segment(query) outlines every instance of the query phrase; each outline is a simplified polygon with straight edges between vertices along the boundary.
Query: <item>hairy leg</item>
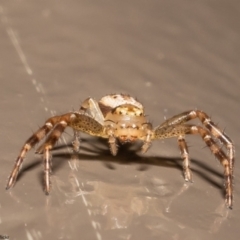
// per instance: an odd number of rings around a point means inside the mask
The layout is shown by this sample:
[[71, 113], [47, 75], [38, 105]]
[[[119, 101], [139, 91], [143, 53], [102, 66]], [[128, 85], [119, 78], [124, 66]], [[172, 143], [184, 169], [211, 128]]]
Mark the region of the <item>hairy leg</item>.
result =
[[233, 202], [233, 178], [231, 164], [229, 161], [228, 157], [225, 153], [217, 144], [213, 138], [210, 134], [210, 131], [203, 128], [199, 126], [192, 126], [191, 129], [191, 134], [200, 134], [200, 135], [213, 154], [214, 154], [224, 168], [224, 180], [225, 192], [226, 196], [225, 197], [226, 205], [230, 208], [232, 208]]
[[186, 181], [191, 181], [192, 183], [192, 174], [190, 168], [190, 163], [188, 147], [185, 139], [182, 135], [178, 137], [178, 143], [180, 151], [183, 161], [183, 172], [185, 180]]
[[45, 142], [38, 148], [36, 152], [39, 153], [43, 153], [44, 165], [44, 190], [46, 194], [49, 194], [51, 185], [50, 179], [51, 169], [51, 150], [59, 139], [63, 132], [67, 126], [67, 122], [62, 120], [62, 121], [57, 124], [49, 135]]
[[[233, 175], [232, 166], [228, 156], [221, 148], [216, 142], [213, 137], [215, 137], [209, 129], [206, 129], [200, 126], [191, 125], [185, 124], [180, 125], [170, 125], [166, 126], [166, 125], [156, 128], [153, 135], [154, 139], [161, 139], [173, 137], [179, 137], [183, 136], [187, 134], [199, 134], [202, 138], [211, 151], [216, 157], [224, 168], [224, 182], [226, 197], [225, 196], [226, 205], [230, 208], [232, 208], [233, 202]], [[179, 145], [182, 152], [182, 156], [185, 157], [185, 164], [189, 165], [187, 146], [185, 142], [180, 139]]]
[[57, 117], [53, 117], [53, 118], [48, 119], [43, 126], [30, 137], [25, 143], [21, 150], [19, 155], [16, 160], [15, 164], [11, 173], [8, 180], [6, 188], [7, 189], [11, 188], [15, 183], [20, 169], [22, 165], [24, 159], [28, 151], [32, 148], [39, 142], [50, 132], [57, 120]]
[[76, 153], [78, 153], [80, 148], [80, 132], [75, 130], [74, 131], [74, 140], [72, 141], [73, 151]]
[[217, 126], [210, 118], [205, 112], [198, 110], [190, 110], [192, 111], [187, 111], [177, 115], [169, 119], [168, 119], [154, 130], [168, 128], [172, 126], [181, 125], [191, 120], [198, 118], [206, 128], [210, 131], [213, 136], [221, 141], [225, 146], [227, 150], [228, 159], [230, 164], [230, 168], [233, 175], [234, 161], [234, 155], [235, 155], [234, 151], [234, 147], [233, 143], [229, 137], [220, 129]]

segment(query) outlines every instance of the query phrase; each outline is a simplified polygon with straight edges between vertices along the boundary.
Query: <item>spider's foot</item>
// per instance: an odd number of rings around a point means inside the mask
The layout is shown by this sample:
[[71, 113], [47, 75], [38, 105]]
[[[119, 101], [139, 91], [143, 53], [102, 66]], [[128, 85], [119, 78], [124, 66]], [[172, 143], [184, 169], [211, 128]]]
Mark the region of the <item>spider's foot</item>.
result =
[[109, 138], [109, 142], [110, 150], [113, 156], [116, 156], [118, 151], [118, 146], [116, 142], [116, 138], [112, 136], [110, 137]]
[[44, 174], [44, 191], [46, 195], [50, 195], [49, 194], [51, 190], [51, 186], [50, 173], [50, 169], [49, 171], [45, 171]]
[[234, 208], [233, 207], [233, 196], [231, 195], [226, 195], [226, 201], [225, 199], [226, 206], [230, 209]]
[[6, 186], [6, 190], [10, 189], [11, 188], [15, 185], [18, 174], [18, 172], [16, 169], [15, 171], [10, 174], [12, 175], [10, 175]]
[[45, 194], [46, 196], [50, 195], [50, 190], [48, 190], [44, 189]]
[[44, 191], [46, 195], [49, 195], [51, 190], [51, 186], [50, 181], [46, 186], [45, 184]]
[[150, 147], [151, 146], [151, 142], [144, 142], [144, 143], [141, 148], [141, 152], [143, 153], [146, 153]]
[[113, 156], [116, 156], [118, 152], [118, 145], [114, 144], [116, 145], [110, 145], [110, 151]]
[[193, 182], [191, 170], [190, 169], [186, 169], [184, 172], [184, 178], [186, 182]]
[[76, 154], [77, 153], [80, 151], [80, 141], [78, 141], [74, 140], [73, 142], [72, 140], [72, 144], [73, 150]]
[[44, 191], [44, 192], [46, 196], [49, 196], [50, 194], [50, 192], [47, 192], [45, 188]]
[[5, 189], [7, 190], [11, 188], [15, 185], [16, 180], [12, 179], [14, 178], [9, 178], [9, 180], [8, 181]]

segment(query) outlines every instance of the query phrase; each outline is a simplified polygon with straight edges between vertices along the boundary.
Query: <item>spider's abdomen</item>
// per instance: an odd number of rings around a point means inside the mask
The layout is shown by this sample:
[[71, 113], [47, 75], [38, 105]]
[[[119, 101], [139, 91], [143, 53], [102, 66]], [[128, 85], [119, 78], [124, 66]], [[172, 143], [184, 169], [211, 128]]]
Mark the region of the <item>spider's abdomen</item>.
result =
[[119, 106], [125, 105], [126, 104], [130, 104], [139, 108], [143, 109], [143, 105], [140, 103], [134, 98], [129, 95], [125, 94], [110, 94], [105, 96], [99, 101], [100, 105], [104, 105], [102, 106], [107, 107], [113, 109]]

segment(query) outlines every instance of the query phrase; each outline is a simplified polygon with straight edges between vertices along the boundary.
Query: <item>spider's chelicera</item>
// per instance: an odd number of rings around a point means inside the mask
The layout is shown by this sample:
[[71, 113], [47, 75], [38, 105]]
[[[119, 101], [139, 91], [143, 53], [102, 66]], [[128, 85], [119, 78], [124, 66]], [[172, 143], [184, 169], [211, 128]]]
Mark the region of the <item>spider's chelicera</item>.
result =
[[[47, 137], [43, 144], [35, 152], [43, 154], [44, 162], [44, 189], [47, 195], [50, 191], [51, 156], [50, 151], [58, 140], [66, 127], [71, 127], [74, 131], [73, 149], [78, 152], [80, 145], [79, 136], [79, 132], [87, 133], [91, 135], [108, 139], [112, 155], [116, 155], [118, 150], [117, 142], [124, 143], [139, 140], [143, 141], [142, 150], [143, 154], [148, 150], [153, 140], [177, 137], [183, 163], [183, 170], [185, 181], [192, 181], [192, 177], [188, 149], [185, 139], [185, 134], [199, 134], [203, 140], [222, 165], [224, 169], [224, 183], [227, 207], [232, 208], [233, 202], [233, 177], [234, 155], [234, 147], [230, 138], [212, 122], [208, 115], [202, 111], [196, 110], [187, 111], [168, 119], [157, 127], [153, 128], [146, 118], [142, 104], [132, 97], [124, 94], [111, 94], [105, 96], [98, 101], [91, 98], [86, 99], [82, 104], [79, 111], [66, 113], [62, 115], [49, 118], [42, 127], [31, 136], [26, 142], [22, 148], [11, 173], [8, 180], [7, 189], [11, 188], [15, 183], [26, 153], [47, 135]], [[193, 125], [186, 123], [189, 121], [197, 118], [202, 122], [203, 126]], [[226, 154], [217, 143], [216, 138], [226, 147]]]

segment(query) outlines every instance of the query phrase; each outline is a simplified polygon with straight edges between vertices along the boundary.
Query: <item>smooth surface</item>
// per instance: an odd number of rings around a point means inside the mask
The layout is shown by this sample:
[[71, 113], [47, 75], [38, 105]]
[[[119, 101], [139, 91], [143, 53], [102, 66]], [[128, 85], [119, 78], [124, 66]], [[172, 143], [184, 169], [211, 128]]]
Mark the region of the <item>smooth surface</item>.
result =
[[[0, 235], [9, 236], [11, 240], [17, 239], [38, 240], [42, 239], [127, 240], [132, 239], [143, 240], [147, 239], [200, 240], [204, 239], [233, 240], [238, 238], [240, 224], [240, 189], [239, 152], [240, 50], [240, 1], [153, 1], [73, 1], [28, 1], [2, 1], [0, 5], [0, 53], [0, 87], [1, 157], [0, 180]], [[237, 156], [235, 167], [235, 190], [234, 207], [232, 211], [227, 210], [224, 205], [222, 167], [206, 147], [199, 136], [188, 136], [192, 164], [194, 183], [186, 185], [182, 176], [181, 161], [176, 139], [154, 142], [150, 150], [143, 156], [137, 151], [137, 146], [121, 148], [118, 156], [112, 158], [105, 141], [83, 134], [82, 149], [77, 157], [72, 154], [71, 143], [72, 131], [68, 129], [53, 152], [53, 162], [52, 191], [50, 196], [45, 196], [42, 190], [42, 168], [41, 157], [32, 152], [28, 154], [16, 185], [12, 190], [5, 191], [7, 177], [24, 142], [50, 116], [78, 109], [81, 101], [90, 96], [98, 99], [106, 94], [125, 92], [137, 97], [144, 105], [150, 121], [156, 126], [166, 118], [190, 109], [201, 109], [207, 112], [218, 125], [225, 130], [235, 143]]]

